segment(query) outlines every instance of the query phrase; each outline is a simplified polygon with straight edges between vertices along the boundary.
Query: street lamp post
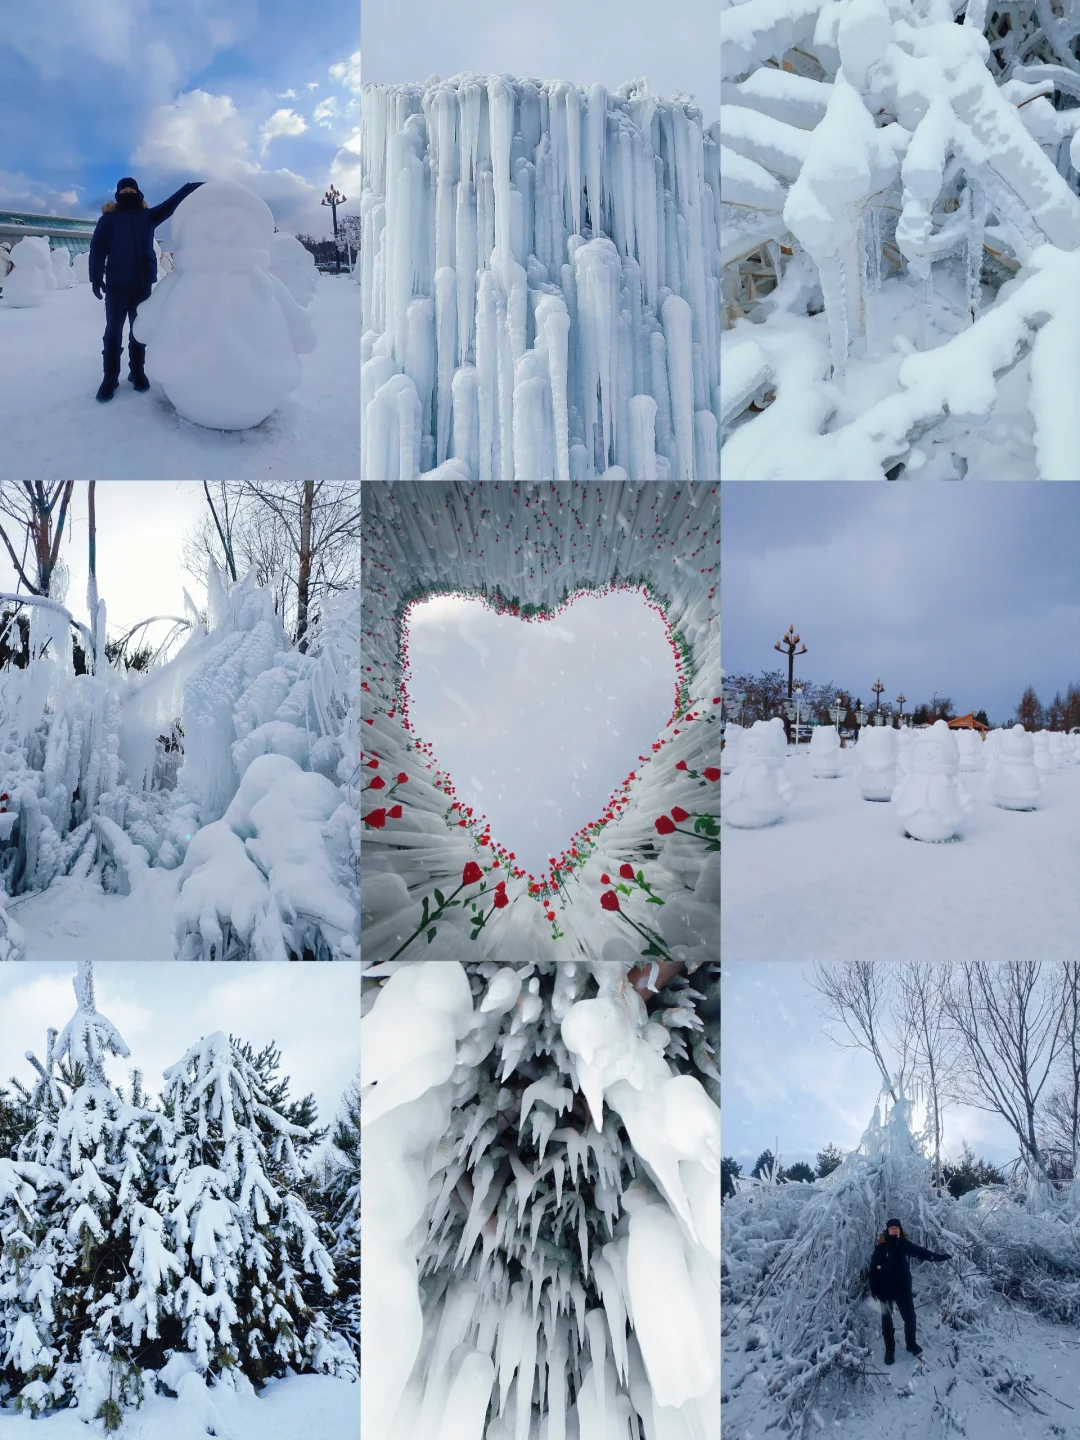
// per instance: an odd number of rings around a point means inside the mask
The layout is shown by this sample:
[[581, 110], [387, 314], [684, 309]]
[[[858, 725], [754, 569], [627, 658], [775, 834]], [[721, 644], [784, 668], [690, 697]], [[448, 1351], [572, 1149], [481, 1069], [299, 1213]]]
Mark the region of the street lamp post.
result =
[[803, 643], [801, 649], [797, 648], [801, 641], [801, 637], [795, 633], [793, 623], [780, 641], [774, 644], [774, 649], [787, 656], [788, 666], [787, 699], [792, 699], [793, 681], [793, 664], [795, 656], [808, 653], [807, 646]]
[[340, 249], [338, 237], [337, 206], [344, 204], [348, 197], [338, 191], [332, 183], [321, 202], [322, 206], [330, 206], [332, 210], [333, 226], [335, 246], [336, 263], [338, 272], [340, 273]]
[[880, 708], [880, 697], [885, 687], [879, 677], [871, 687], [877, 698], [877, 704], [876, 708]]
[[903, 707], [907, 697], [901, 692], [896, 698], [896, 702], [899, 706], [899, 720], [902, 727], [903, 724], [904, 717], [903, 712]]
[[836, 725], [837, 731], [839, 734], [840, 721], [846, 713], [846, 705], [839, 695], [831, 706], [828, 712], [833, 719]]

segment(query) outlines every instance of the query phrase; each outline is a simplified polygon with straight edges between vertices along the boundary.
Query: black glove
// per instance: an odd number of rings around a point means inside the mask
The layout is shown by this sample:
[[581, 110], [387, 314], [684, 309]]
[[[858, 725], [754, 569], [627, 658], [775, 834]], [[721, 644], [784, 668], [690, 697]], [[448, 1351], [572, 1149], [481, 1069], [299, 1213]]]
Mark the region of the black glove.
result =
[[100, 301], [104, 298], [102, 288], [100, 283], [95, 282], [92, 286], [92, 290], [94, 297]]
[[948, 1254], [942, 1253], [935, 1253], [934, 1260], [938, 1262], [943, 1262], [947, 1261], [951, 1258]]

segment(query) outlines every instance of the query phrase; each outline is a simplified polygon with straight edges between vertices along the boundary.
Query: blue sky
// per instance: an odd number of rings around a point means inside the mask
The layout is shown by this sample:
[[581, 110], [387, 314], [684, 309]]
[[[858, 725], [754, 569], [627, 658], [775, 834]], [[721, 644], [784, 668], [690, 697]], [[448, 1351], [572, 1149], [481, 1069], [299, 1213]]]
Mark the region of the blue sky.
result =
[[0, 53], [0, 207], [60, 214], [96, 216], [123, 174], [135, 174], [150, 204], [159, 201], [189, 179], [235, 179], [250, 186], [270, 204], [280, 229], [329, 233], [330, 211], [317, 203], [331, 180], [359, 206], [359, 6], [335, 4], [316, 7], [296, 0], [97, 0], [7, 1]]
[[[221, 1030], [249, 1041], [257, 1049], [274, 1040], [282, 1054], [282, 1072], [291, 1076], [291, 1095], [315, 1094], [321, 1123], [331, 1120], [359, 1066], [360, 977], [358, 965], [223, 964], [210, 966], [178, 962], [101, 962], [95, 965], [97, 1009], [115, 1024], [131, 1052], [131, 1059], [108, 1058], [105, 1069], [112, 1079], [126, 1083], [132, 1067], [141, 1067], [148, 1092], [158, 1093], [164, 1068], [177, 1062], [200, 1037]], [[75, 1012], [74, 964], [14, 963], [0, 968], [0, 1085], [13, 1075], [27, 1084], [34, 1074], [24, 1055], [30, 1049], [43, 1059], [48, 1026], [63, 1027]]]
[[[878, 1068], [864, 1051], [838, 1046], [825, 1031], [838, 1028], [825, 1020], [819, 999], [808, 983], [813, 965], [781, 961], [724, 963], [722, 978], [723, 996], [722, 1042], [724, 1091], [722, 1114], [722, 1153], [735, 1157], [747, 1174], [762, 1151], [778, 1145], [782, 1163], [815, 1162], [817, 1154], [830, 1142], [847, 1151], [855, 1149], [870, 1121], [881, 1086]], [[958, 1104], [946, 1110], [943, 1152], [958, 1159], [965, 1139], [976, 1153], [1000, 1165], [1016, 1157], [1017, 1144], [1001, 1118]]]
[[1077, 565], [1077, 536], [1080, 531], [1080, 486], [1047, 482], [873, 485], [728, 482], [722, 495], [722, 665], [729, 676], [787, 667], [773, 645], [793, 622], [809, 650], [796, 664], [795, 675], [817, 683], [831, 682], [872, 704], [871, 686], [879, 675], [886, 687], [882, 700], [892, 701], [902, 690], [909, 703], [948, 694], [958, 714], [984, 707], [993, 724], [1009, 721], [1026, 685], [1033, 685], [1043, 705], [1080, 678], [1080, 570]]
[[719, 119], [719, 68], [717, 64], [720, 18], [717, 0], [668, 0], [658, 9], [652, 0], [551, 0], [538, 9], [532, 0], [467, 0], [464, 5], [448, 5], [442, 0], [411, 0], [408, 23], [403, 25], [398, 5], [370, 4], [363, 18], [365, 81], [385, 83], [421, 82], [434, 73], [445, 80], [462, 71], [570, 81], [583, 86], [599, 80], [611, 91], [627, 80], [646, 75], [656, 93], [667, 99], [677, 88], [694, 96], [707, 124]]
[[539, 623], [498, 616], [480, 601], [436, 596], [413, 608], [410, 626], [410, 720], [416, 733], [433, 746], [436, 759], [450, 773], [458, 800], [487, 815], [493, 837], [515, 853], [518, 862], [538, 877], [546, 871], [548, 859], [561, 853], [575, 830], [600, 815], [611, 793], [636, 766], [671, 716], [676, 672], [663, 621], [636, 593], [618, 592], [602, 597], [582, 596], [551, 621]]

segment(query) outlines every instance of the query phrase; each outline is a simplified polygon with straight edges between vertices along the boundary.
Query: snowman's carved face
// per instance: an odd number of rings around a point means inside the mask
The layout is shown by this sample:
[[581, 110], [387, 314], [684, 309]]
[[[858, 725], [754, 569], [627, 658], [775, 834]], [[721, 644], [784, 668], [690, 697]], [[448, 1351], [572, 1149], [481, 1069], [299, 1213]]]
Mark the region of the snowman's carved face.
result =
[[997, 742], [1000, 755], [1009, 759], [1030, 761], [1034, 755], [1035, 746], [1033, 736], [1025, 731], [1021, 725], [1016, 725]]
[[252, 248], [266, 248], [267, 240], [264, 228], [250, 211], [239, 205], [221, 204], [199, 210], [185, 220], [182, 243], [196, 246], [229, 249]]
[[956, 768], [958, 761], [955, 738], [947, 731], [937, 734], [936, 727], [921, 735], [912, 745], [912, 765], [914, 773], [931, 774], [947, 773]]

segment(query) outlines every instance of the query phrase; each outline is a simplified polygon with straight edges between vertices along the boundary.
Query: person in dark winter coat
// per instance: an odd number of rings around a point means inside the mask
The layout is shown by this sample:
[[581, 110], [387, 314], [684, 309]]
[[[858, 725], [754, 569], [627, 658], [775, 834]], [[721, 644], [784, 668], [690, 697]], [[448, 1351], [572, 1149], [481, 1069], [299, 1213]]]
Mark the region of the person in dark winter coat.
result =
[[922, 1352], [916, 1338], [916, 1323], [909, 1258], [941, 1262], [949, 1259], [948, 1255], [928, 1250], [908, 1240], [897, 1217], [887, 1221], [884, 1233], [878, 1235], [871, 1259], [869, 1284], [871, 1295], [880, 1303], [882, 1333], [885, 1345], [885, 1364], [892, 1365], [895, 1359], [895, 1342], [892, 1309], [894, 1303], [903, 1319], [906, 1349], [917, 1357]]
[[174, 213], [179, 204], [203, 182], [189, 182], [158, 206], [148, 207], [135, 179], [125, 176], [117, 185], [115, 202], [105, 204], [90, 246], [89, 273], [94, 296], [105, 301], [106, 319], [103, 348], [103, 379], [95, 397], [100, 401], [111, 400], [119, 381], [125, 319], [129, 326], [129, 378], [139, 392], [150, 388], [145, 372], [145, 347], [134, 339], [130, 331], [139, 304], [148, 298], [157, 275], [157, 260], [154, 248], [154, 230]]

